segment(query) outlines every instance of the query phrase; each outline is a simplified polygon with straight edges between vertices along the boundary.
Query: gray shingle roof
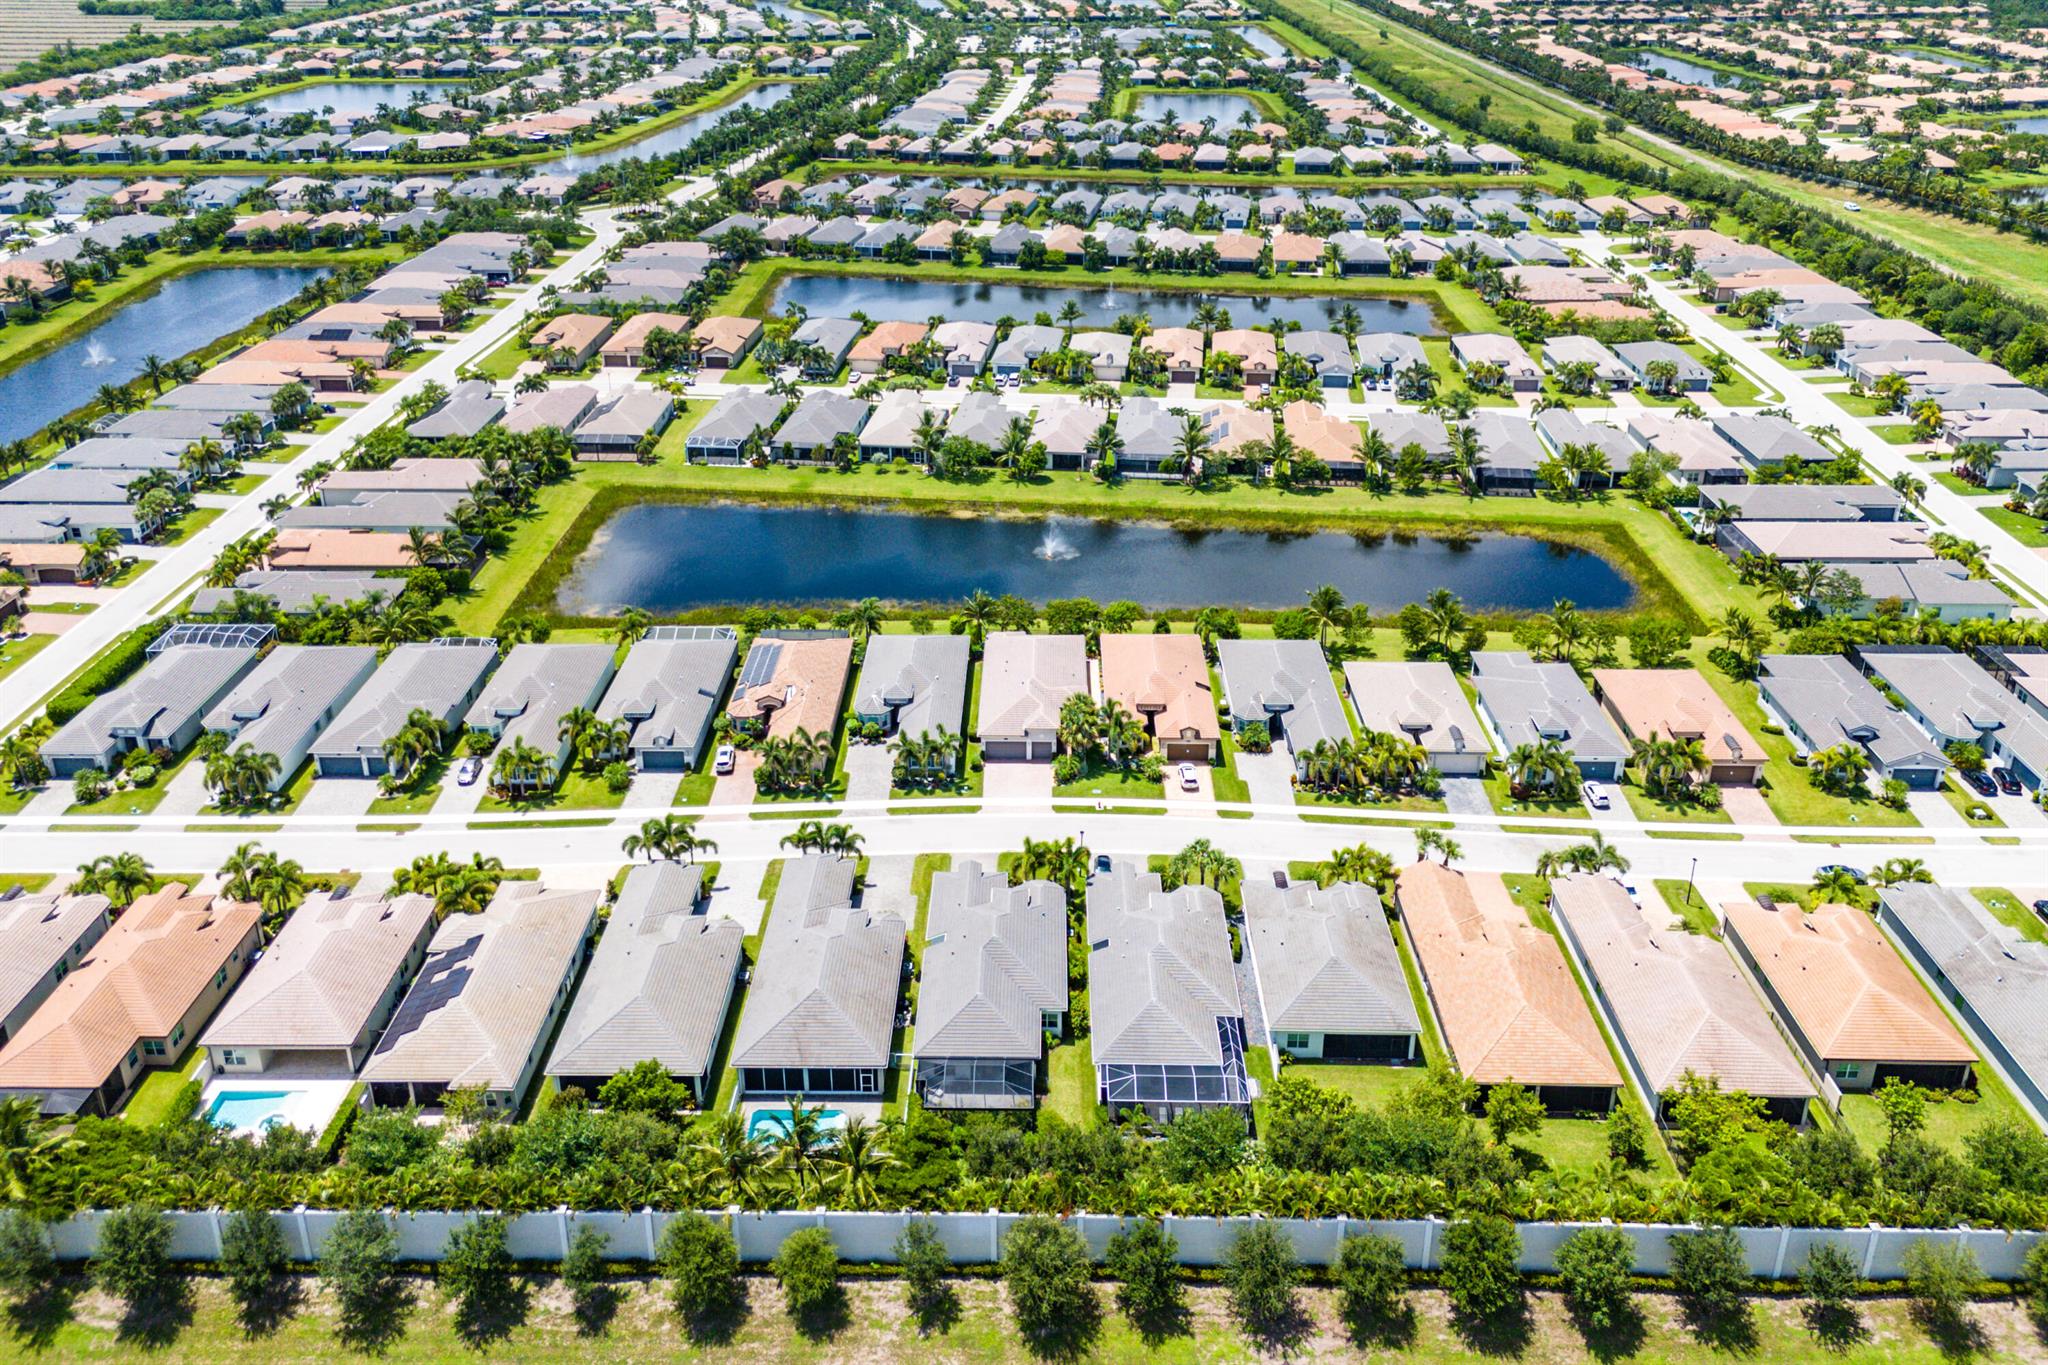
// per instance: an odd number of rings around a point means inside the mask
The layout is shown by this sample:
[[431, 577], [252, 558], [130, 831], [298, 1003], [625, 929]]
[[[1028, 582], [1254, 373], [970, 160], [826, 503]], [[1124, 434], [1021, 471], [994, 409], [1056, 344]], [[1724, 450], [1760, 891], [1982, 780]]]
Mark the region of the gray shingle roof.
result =
[[2048, 1087], [2048, 1032], [2041, 1027], [2044, 1000], [2048, 1002], [2048, 946], [2033, 942], [1998, 922], [1986, 908], [1954, 890], [1925, 884], [1902, 884], [1882, 891], [1880, 920], [1909, 941], [1945, 977], [1948, 993], [1961, 997], [1981, 1030], [1987, 1031], [2038, 1091]]
[[1420, 1023], [1379, 897], [1368, 885], [1341, 882], [1323, 890], [1299, 880], [1283, 890], [1267, 880], [1252, 880], [1243, 887], [1247, 954], [1254, 963], [1268, 1031], [1343, 1034], [1420, 1033]]
[[1568, 663], [1538, 663], [1520, 651], [1484, 651], [1473, 654], [1473, 685], [1508, 749], [1553, 738], [1578, 761], [1624, 760], [1631, 750]]
[[899, 732], [920, 737], [943, 727], [954, 734], [963, 733], [971, 643], [965, 635], [874, 635], [868, 638], [853, 710], [864, 717], [892, 713]]
[[51, 893], [22, 895], [0, 903], [0, 1018], [10, 1014], [37, 989], [67, 951], [96, 921], [106, 919], [109, 903], [104, 895], [76, 896]]
[[1887, 768], [1903, 764], [1946, 766], [1946, 759], [1904, 712], [1893, 706], [1863, 678], [1849, 661], [1836, 655], [1764, 655], [1761, 661], [1762, 693], [1819, 750], [1847, 742], [1858, 743]]
[[758, 962], [732, 1050], [732, 1066], [881, 1067], [889, 1065], [896, 1002], [901, 986], [906, 927], [895, 913], [859, 911], [851, 906], [854, 861], [813, 855], [786, 863], [763, 933]]
[[425, 895], [402, 895], [387, 900], [360, 898], [334, 900], [322, 894], [310, 899], [292, 914], [201, 1037], [201, 1046], [290, 1050], [350, 1047], [373, 1017], [391, 981], [434, 916], [434, 901]]
[[699, 1077], [708, 1071], [730, 1001], [730, 985], [740, 961], [744, 932], [736, 920], [694, 914], [703, 869], [670, 861], [635, 866], [628, 874], [545, 1070], [556, 1076], [612, 1076], [646, 1059], [658, 1060], [673, 1077]]
[[1242, 1018], [1222, 899], [1216, 891], [1192, 885], [1167, 894], [1158, 875], [1140, 872], [1135, 864], [1120, 862], [1091, 880], [1086, 897], [1093, 1060], [1098, 1067], [1111, 1064], [1225, 1066], [1227, 1062], [1216, 1020]]
[[464, 719], [468, 727], [496, 729], [506, 743], [521, 739], [545, 752], [553, 752], [559, 741], [558, 724], [562, 716], [592, 700], [613, 673], [613, 647], [608, 644], [552, 644], [528, 643], [515, 646]]
[[351, 755], [380, 752], [383, 742], [402, 727], [411, 709], [424, 709], [438, 717], [447, 717], [498, 661], [495, 648], [422, 642], [397, 646], [310, 750], [314, 755]]
[[99, 755], [115, 731], [132, 733], [148, 744], [163, 744], [214, 703], [219, 696], [257, 662], [257, 648], [177, 645], [163, 651], [132, 678], [95, 700], [45, 742], [40, 751], [45, 756]]
[[1005, 876], [969, 860], [954, 870], [933, 875], [912, 1055], [921, 1058], [1037, 1058], [1043, 1049], [1042, 1012], [1067, 1010], [1066, 894], [1052, 883], [1036, 880], [1012, 888]]

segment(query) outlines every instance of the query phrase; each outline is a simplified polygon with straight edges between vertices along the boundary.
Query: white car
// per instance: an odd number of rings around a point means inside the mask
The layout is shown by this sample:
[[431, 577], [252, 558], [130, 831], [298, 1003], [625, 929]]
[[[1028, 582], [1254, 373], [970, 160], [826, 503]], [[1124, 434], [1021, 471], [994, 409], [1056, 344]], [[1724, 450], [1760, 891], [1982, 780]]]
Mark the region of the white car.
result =
[[1610, 800], [1604, 788], [1598, 783], [1589, 781], [1583, 784], [1584, 797], [1591, 809], [1603, 811], [1610, 809]]
[[736, 752], [734, 747], [728, 744], [719, 746], [714, 753], [714, 775], [729, 775], [735, 771], [736, 763]]
[[1178, 770], [1180, 787], [1184, 791], [1193, 792], [1199, 790], [1199, 782], [1194, 765], [1187, 763], [1180, 763]]
[[482, 770], [481, 758], [469, 757], [464, 759], [458, 768], [456, 776], [458, 785], [466, 787], [475, 783], [478, 779]]

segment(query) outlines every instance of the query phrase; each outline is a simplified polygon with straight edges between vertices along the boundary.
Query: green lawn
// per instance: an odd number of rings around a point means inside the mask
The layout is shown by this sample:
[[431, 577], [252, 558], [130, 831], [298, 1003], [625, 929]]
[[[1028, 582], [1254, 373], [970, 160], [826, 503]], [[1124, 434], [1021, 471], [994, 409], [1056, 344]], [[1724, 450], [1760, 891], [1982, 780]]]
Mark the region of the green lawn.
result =
[[[1952, 1097], [1926, 1106], [1925, 1136], [1939, 1145], [1960, 1154], [1963, 1137], [1994, 1120], [2014, 1121], [2026, 1127], [2033, 1126], [2018, 1103], [1992, 1069], [1980, 1063], [1977, 1068], [1978, 1101], [1968, 1104]], [[1868, 1091], [1843, 1095], [1841, 1119], [1868, 1153], [1879, 1153], [1887, 1144], [1887, 1126], [1875, 1099]]]
[[1658, 821], [1708, 825], [1733, 823], [1731, 816], [1722, 808], [1707, 808], [1692, 802], [1676, 802], [1650, 795], [1632, 776], [1621, 786], [1621, 790], [1635, 816], [1642, 821]]
[[1159, 800], [1164, 797], [1162, 782], [1145, 780], [1142, 776], [1099, 767], [1090, 771], [1078, 781], [1054, 785], [1053, 794], [1059, 797], [1115, 797]]
[[53, 635], [33, 634], [23, 638], [0, 643], [0, 680], [33, 657], [58, 637]]
[[1539, 1133], [1518, 1139], [1513, 1145], [1540, 1158], [1543, 1166], [1555, 1171], [1575, 1171], [1590, 1174], [1604, 1169], [1608, 1161], [1606, 1121], [1596, 1119], [1546, 1118]]
[[161, 536], [153, 543], [166, 548], [182, 545], [220, 517], [226, 509], [211, 507], [196, 507], [179, 516], [173, 524], [170, 534]]
[[1995, 887], [1977, 887], [1971, 892], [1998, 921], [2033, 942], [2048, 943], [2048, 926], [2033, 910], [2030, 904], [2005, 888]]
[[205, 1056], [205, 1051], [195, 1043], [184, 1062], [179, 1067], [150, 1070], [142, 1079], [121, 1112], [122, 1118], [129, 1123], [141, 1126], [153, 1126], [169, 1118], [178, 1099]]
[[624, 805], [625, 791], [613, 792], [600, 775], [587, 774], [572, 766], [554, 790], [525, 798], [509, 800], [487, 793], [478, 804], [477, 811], [481, 814], [524, 813], [546, 811], [600, 810], [616, 809]]
[[1423, 1075], [1420, 1056], [1416, 1067], [1332, 1064], [1311, 1062], [1290, 1062], [1282, 1068], [1283, 1076], [1310, 1080], [1345, 1094], [1363, 1107], [1379, 1109]]
[[1059, 1044], [1049, 1049], [1047, 1060], [1048, 1088], [1043, 1104], [1044, 1112], [1055, 1114], [1073, 1124], [1085, 1126], [1094, 1122], [1100, 1115], [1100, 1107], [1096, 1101], [1096, 1083], [1090, 1038], [1083, 1036], [1071, 1042]]
[[1482, 780], [1493, 810], [1500, 814], [1516, 814], [1554, 818], [1590, 819], [1590, 812], [1581, 799], [1517, 798], [1512, 793], [1508, 777], [1504, 772], [1496, 770]]
[[432, 810], [441, 792], [441, 783], [450, 761], [447, 756], [435, 756], [425, 762], [412, 783], [411, 790], [392, 796], [379, 795], [369, 803], [368, 813], [374, 815], [422, 815]]
[[2024, 513], [2014, 512], [2002, 506], [1979, 508], [1981, 514], [2012, 536], [2024, 546], [2035, 549], [2048, 548], [2048, 523]]
[[1654, 885], [1674, 917], [1690, 932], [1719, 938], [1718, 911], [1694, 885], [1688, 895], [1687, 883], [1677, 879], [1655, 879]]
[[161, 803], [171, 781], [186, 765], [195, 760], [197, 745], [187, 750], [185, 755], [161, 770], [153, 783], [145, 788], [134, 788], [112, 793], [93, 803], [73, 803], [64, 814], [72, 816], [127, 815], [153, 813]]

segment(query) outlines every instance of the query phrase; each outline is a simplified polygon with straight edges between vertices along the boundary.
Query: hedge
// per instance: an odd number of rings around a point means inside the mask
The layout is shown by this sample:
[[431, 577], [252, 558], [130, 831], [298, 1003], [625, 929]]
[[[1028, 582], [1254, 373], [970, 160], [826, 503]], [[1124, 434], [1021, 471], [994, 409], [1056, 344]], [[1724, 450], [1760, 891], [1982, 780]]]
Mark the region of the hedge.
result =
[[138, 627], [110, 646], [48, 702], [46, 710], [51, 721], [58, 726], [66, 724], [102, 694], [123, 682], [143, 666], [148, 646], [169, 626], [165, 620]]

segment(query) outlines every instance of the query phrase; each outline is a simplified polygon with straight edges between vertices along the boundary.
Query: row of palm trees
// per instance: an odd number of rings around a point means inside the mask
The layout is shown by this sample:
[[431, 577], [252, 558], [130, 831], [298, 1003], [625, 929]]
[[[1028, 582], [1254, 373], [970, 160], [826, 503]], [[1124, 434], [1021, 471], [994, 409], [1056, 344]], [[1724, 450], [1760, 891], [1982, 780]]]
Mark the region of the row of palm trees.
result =
[[1377, 799], [1381, 794], [1414, 789], [1430, 766], [1427, 753], [1421, 746], [1401, 735], [1369, 730], [1359, 739], [1321, 740], [1300, 756], [1301, 785], [1318, 793], [1356, 799]]
[[404, 721], [381, 745], [387, 768], [383, 783], [391, 791], [403, 790], [432, 759], [440, 755], [446, 742], [447, 729], [437, 717], [423, 708], [413, 708]]
[[474, 853], [467, 862], [455, 860], [445, 851], [415, 858], [408, 866], [398, 869], [392, 877], [391, 890], [394, 895], [417, 894], [433, 899], [437, 917], [444, 918], [451, 914], [478, 914], [487, 907], [504, 879], [504, 868], [501, 859]]
[[717, 852], [717, 842], [697, 834], [697, 819], [668, 814], [644, 821], [638, 832], [627, 836], [622, 842], [622, 851], [628, 858], [643, 856], [650, 862], [686, 860], [693, 863], [696, 854]]
[[230, 748], [223, 742], [209, 746], [203, 757], [203, 781], [206, 788], [214, 793], [221, 809], [251, 809], [268, 804], [276, 781], [282, 774], [281, 758], [274, 752], [259, 750], [247, 743]]
[[1559, 741], [1547, 737], [1515, 746], [1504, 759], [1512, 796], [1520, 800], [1539, 796], [1556, 799], [1569, 799], [1576, 796], [1580, 787], [1581, 777], [1577, 762]]
[[273, 931], [304, 899], [308, 886], [304, 871], [298, 862], [261, 849], [254, 842], [238, 845], [218, 870], [223, 883], [222, 894], [230, 900], [256, 903], [263, 911], [265, 924]]
[[876, 1200], [875, 1179], [882, 1169], [897, 1162], [884, 1146], [883, 1133], [891, 1120], [878, 1127], [861, 1115], [849, 1115], [835, 1130], [825, 1127], [823, 1106], [806, 1106], [801, 1095], [792, 1097], [787, 1113], [777, 1113], [779, 1130], [764, 1139], [751, 1132], [748, 1118], [735, 1109], [721, 1114], [691, 1150], [730, 1198], [757, 1207], [762, 1194], [779, 1186], [801, 1203], [829, 1194], [852, 1209], [872, 1209]]
[[806, 819], [790, 834], [782, 837], [781, 846], [801, 853], [845, 857], [858, 857], [864, 838], [849, 824]]
[[899, 787], [942, 785], [957, 773], [965, 755], [967, 738], [940, 725], [920, 734], [900, 733], [889, 745], [894, 755], [894, 779]]
[[1535, 870], [1539, 877], [1554, 878], [1569, 872], [1593, 874], [1605, 872], [1626, 873], [1630, 867], [1630, 861], [1610, 845], [1597, 831], [1590, 840], [1559, 849], [1545, 850], [1538, 858]]
[[829, 731], [813, 732], [798, 726], [787, 736], [767, 735], [754, 743], [761, 762], [755, 773], [756, 788], [769, 791], [805, 793], [820, 792], [829, 787], [835, 751], [833, 736]]

